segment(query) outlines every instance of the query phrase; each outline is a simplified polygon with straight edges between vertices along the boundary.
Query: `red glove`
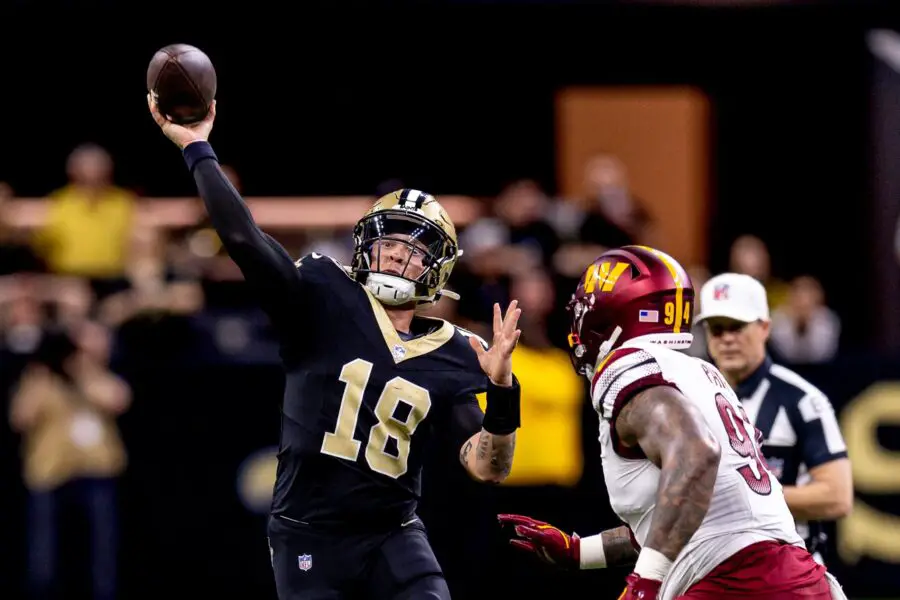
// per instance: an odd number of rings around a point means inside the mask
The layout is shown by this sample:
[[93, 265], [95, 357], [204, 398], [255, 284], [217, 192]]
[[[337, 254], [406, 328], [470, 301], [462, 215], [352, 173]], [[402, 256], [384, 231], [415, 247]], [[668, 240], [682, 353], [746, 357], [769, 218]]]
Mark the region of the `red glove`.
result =
[[627, 586], [618, 600], [656, 600], [661, 587], [661, 582], [656, 580], [643, 578], [633, 572], [626, 577]]
[[509, 514], [501, 514], [497, 516], [501, 524], [509, 524], [514, 525], [514, 531], [521, 539], [511, 539], [510, 544], [515, 547], [536, 554], [542, 561], [564, 569], [580, 569], [580, 539], [576, 534], [568, 535], [550, 524], [525, 516]]

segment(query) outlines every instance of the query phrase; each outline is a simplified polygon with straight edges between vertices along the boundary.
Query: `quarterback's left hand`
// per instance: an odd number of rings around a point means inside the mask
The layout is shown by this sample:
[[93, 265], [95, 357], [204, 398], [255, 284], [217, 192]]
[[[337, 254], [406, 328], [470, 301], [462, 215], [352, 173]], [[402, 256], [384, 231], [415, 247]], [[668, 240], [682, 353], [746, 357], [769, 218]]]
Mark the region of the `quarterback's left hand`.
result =
[[508, 308], [505, 316], [501, 316], [501, 310], [499, 304], [494, 304], [493, 329], [493, 340], [489, 349], [485, 350], [475, 338], [470, 338], [470, 344], [476, 353], [481, 367], [495, 385], [509, 387], [513, 385], [511, 356], [522, 332], [516, 328], [522, 310], [517, 308], [518, 301], [513, 299]]
[[626, 577], [626, 587], [619, 599], [620, 600], [656, 600], [661, 587], [661, 581], [643, 578], [636, 573], [633, 572]]

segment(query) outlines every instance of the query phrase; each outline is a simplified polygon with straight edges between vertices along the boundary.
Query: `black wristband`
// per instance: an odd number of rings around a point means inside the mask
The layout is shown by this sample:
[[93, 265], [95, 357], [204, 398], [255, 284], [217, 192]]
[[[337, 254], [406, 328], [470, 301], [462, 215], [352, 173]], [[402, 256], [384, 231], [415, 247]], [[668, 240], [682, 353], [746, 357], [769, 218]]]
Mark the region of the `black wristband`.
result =
[[195, 165], [202, 160], [209, 158], [218, 161], [218, 159], [210, 144], [205, 141], [198, 141], [188, 144], [183, 150], [183, 155], [188, 168], [191, 173]]
[[489, 382], [486, 397], [486, 410], [482, 425], [483, 429], [489, 433], [496, 435], [508, 435], [516, 431], [520, 426], [520, 385], [514, 374], [512, 387], [501, 387]]

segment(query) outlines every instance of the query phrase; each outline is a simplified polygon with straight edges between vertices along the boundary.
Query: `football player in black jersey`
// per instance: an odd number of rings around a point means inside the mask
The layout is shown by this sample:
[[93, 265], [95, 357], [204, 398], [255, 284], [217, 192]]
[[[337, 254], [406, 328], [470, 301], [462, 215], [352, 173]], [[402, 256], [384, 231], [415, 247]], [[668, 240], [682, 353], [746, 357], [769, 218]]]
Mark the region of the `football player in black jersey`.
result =
[[[505, 314], [495, 305], [492, 345], [444, 321], [415, 315], [416, 306], [438, 300], [460, 254], [455, 228], [441, 205], [430, 195], [406, 188], [380, 198], [354, 229], [355, 252], [349, 268], [315, 252], [295, 262], [278, 243], [258, 228], [243, 200], [228, 181], [207, 139], [215, 117], [215, 105], [206, 120], [189, 127], [175, 125], [159, 113], [149, 97], [151, 114], [166, 136], [181, 148], [216, 231], [274, 325], [286, 376], [278, 466], [268, 532], [278, 595], [281, 600], [311, 600], [344, 598], [450, 598], [447, 586], [416, 512], [424, 450], [432, 437], [449, 444], [473, 479], [497, 484], [509, 474], [519, 420], [519, 387], [512, 373], [511, 356], [520, 334], [517, 323], [520, 312], [513, 300]], [[486, 391], [486, 410], [482, 414], [476, 395]]]

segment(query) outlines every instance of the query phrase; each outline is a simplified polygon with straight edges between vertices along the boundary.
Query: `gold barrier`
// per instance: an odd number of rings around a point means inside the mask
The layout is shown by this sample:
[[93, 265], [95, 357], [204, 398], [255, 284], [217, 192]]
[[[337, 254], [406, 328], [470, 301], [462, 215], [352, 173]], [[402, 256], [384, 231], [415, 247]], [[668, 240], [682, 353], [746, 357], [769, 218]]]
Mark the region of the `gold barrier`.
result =
[[[321, 228], [326, 229], [352, 227], [357, 221], [374, 203], [374, 198], [367, 196], [336, 196], [332, 197], [250, 197], [245, 200], [259, 226], [271, 230], [291, 230]], [[196, 222], [202, 205], [198, 198], [161, 198], [143, 197], [138, 200], [138, 220], [161, 227], [182, 227]], [[46, 220], [49, 202], [46, 198], [19, 198], [8, 201], [6, 207], [10, 226], [27, 229], [38, 227]], [[446, 195], [438, 198], [458, 228], [469, 223], [482, 215], [482, 203], [473, 197], [456, 195]]]

